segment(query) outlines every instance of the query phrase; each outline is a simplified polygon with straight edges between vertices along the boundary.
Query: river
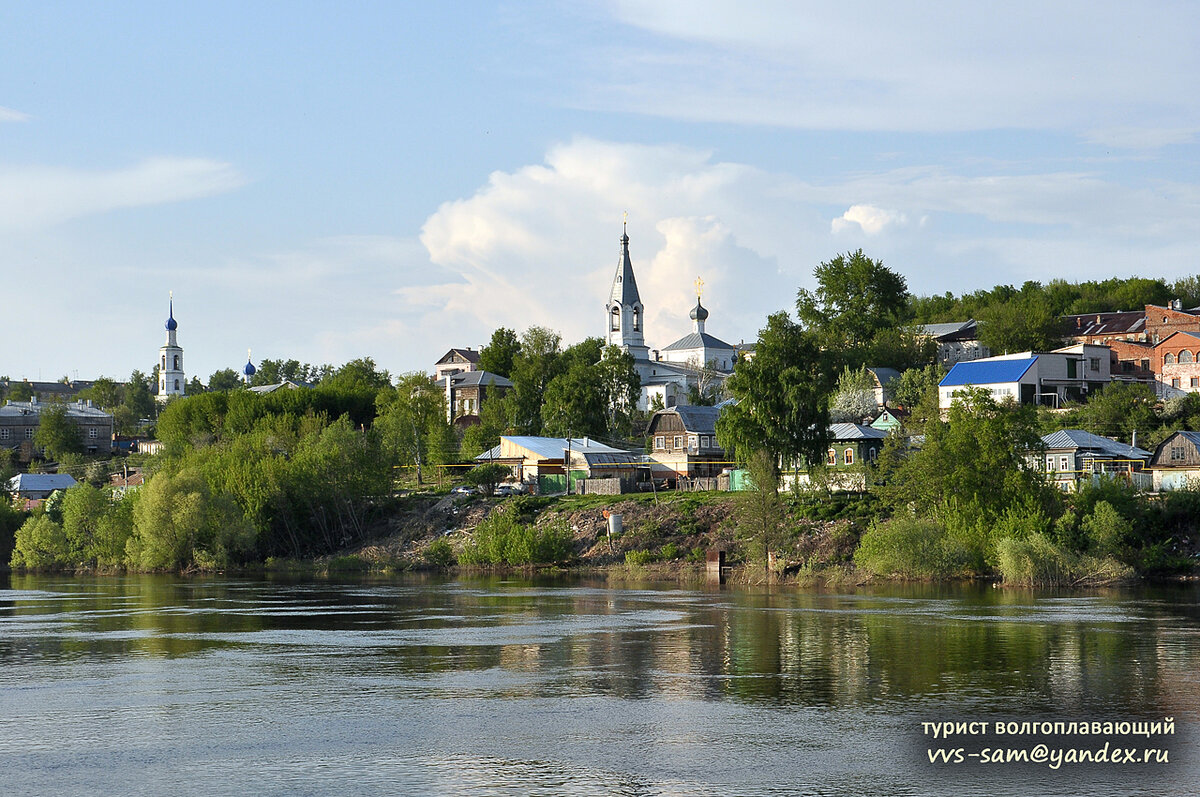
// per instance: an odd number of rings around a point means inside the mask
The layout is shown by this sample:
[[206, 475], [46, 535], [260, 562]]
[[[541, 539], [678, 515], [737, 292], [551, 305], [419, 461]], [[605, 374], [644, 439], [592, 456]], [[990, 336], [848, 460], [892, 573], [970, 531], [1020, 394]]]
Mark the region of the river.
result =
[[[973, 586], [899, 586], [821, 590], [688, 589], [650, 584], [611, 588], [602, 581], [504, 578], [316, 581], [152, 577], [86, 578], [0, 575], [0, 771], [5, 795], [167, 794], [666, 795], [1055, 795], [1200, 794], [1196, 725], [1200, 720], [1200, 589], [1195, 586], [1087, 593], [1038, 593]], [[1149, 763], [1088, 764], [992, 762], [983, 749], [1101, 749], [1108, 737], [971, 733], [935, 739], [922, 722], [1005, 723], [1158, 721], [1174, 718], [1175, 733], [1136, 737], [1138, 747], [1159, 750]], [[930, 755], [952, 755], [958, 748], [962, 763], [930, 763]]]

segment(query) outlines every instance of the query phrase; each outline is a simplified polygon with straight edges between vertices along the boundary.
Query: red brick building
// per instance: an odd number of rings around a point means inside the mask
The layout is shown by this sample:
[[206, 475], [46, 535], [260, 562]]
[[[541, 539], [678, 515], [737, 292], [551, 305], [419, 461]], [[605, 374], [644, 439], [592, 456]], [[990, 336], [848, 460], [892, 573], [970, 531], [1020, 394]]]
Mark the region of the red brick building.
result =
[[1200, 308], [1183, 309], [1180, 300], [1174, 300], [1169, 307], [1150, 305], [1145, 305], [1145, 329], [1148, 341], [1156, 344], [1167, 339], [1170, 335], [1176, 332], [1187, 332], [1200, 333]]
[[[1160, 394], [1171, 395], [1176, 391], [1200, 392], [1200, 335], [1200, 331], [1179, 331], [1171, 334], [1155, 346], [1155, 360], [1154, 365], [1161, 385]], [[1174, 390], [1166, 390], [1167, 386]]]

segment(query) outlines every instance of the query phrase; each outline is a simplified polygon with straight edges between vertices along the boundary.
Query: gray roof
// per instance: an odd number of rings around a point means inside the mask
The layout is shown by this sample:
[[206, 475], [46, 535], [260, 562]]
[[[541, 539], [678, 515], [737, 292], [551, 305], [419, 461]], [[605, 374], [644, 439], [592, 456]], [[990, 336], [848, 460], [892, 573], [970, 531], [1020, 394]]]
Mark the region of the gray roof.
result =
[[[482, 385], [487, 386], [512, 387], [513, 383], [507, 378], [491, 372], [477, 370], [450, 375], [452, 387], [468, 387]], [[445, 376], [436, 382], [437, 386], [444, 390], [445, 387]]]
[[971, 319], [964, 322], [956, 322], [929, 324], [920, 325], [918, 328], [926, 335], [936, 338], [966, 330], [976, 325], [975, 320]]
[[877, 368], [867, 368], [866, 370], [874, 375], [877, 381], [881, 387], [885, 387], [894, 380], [900, 378], [901, 374], [897, 369], [886, 367], [881, 367]]
[[851, 423], [834, 423], [829, 428], [832, 441], [842, 441], [866, 439], [884, 439], [888, 437], [888, 432], [866, 425]]
[[[506, 440], [531, 452], [542, 459], [562, 459], [566, 449], [570, 448], [574, 452], [628, 453], [619, 449], [608, 446], [586, 438], [575, 438], [569, 439], [532, 436], [503, 436], [501, 440]], [[476, 461], [500, 458], [500, 445], [476, 457]]]
[[621, 251], [610, 297], [610, 301], [623, 305], [641, 304], [629, 252], [629, 239], [627, 233], [621, 237]]
[[10, 401], [0, 408], [0, 416], [17, 416], [34, 414], [39, 415], [47, 409], [59, 406], [65, 407], [67, 416], [74, 418], [88, 418], [97, 420], [110, 419], [111, 415], [88, 402], [81, 401], [65, 404], [35, 401], [27, 402], [20, 402]]
[[[668, 409], [660, 410], [655, 413], [655, 418], [668, 414], [677, 414], [685, 430], [702, 434], [711, 434], [715, 432], [715, 423], [721, 412], [723, 407], [713, 406], [691, 405], [678, 405]], [[653, 418], [650, 425], [654, 425]]]
[[720, 348], [734, 350], [735, 346], [706, 333], [692, 332], [667, 346], [662, 351], [666, 351], [701, 348]]
[[452, 348], [442, 357], [435, 364], [439, 365], [453, 362], [453, 356], [456, 354], [468, 362], [475, 363], [479, 361], [480, 355], [478, 351], [468, 348]]
[[25, 473], [12, 477], [9, 481], [9, 492], [39, 492], [70, 488], [78, 482], [69, 474], [37, 474]]
[[307, 388], [312, 388], [311, 384], [290, 380], [285, 380], [277, 384], [267, 385], [261, 385], [248, 388], [249, 391], [261, 394], [268, 394], [284, 388], [292, 389]]
[[1077, 429], [1055, 431], [1042, 437], [1042, 443], [1047, 450], [1080, 449], [1096, 452], [1110, 457], [1128, 459], [1150, 459], [1151, 453], [1124, 443]]

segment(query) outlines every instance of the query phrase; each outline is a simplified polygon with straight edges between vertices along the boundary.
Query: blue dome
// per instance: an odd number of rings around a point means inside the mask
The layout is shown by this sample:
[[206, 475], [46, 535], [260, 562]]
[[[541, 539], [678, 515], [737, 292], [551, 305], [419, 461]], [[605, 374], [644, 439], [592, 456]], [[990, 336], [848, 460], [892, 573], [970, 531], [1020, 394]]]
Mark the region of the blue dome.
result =
[[173, 300], [170, 305], [169, 316], [165, 324], [166, 331], [175, 331], [177, 328], [177, 323], [173, 316]]
[[252, 376], [256, 373], [256, 369], [252, 362], [248, 360], [243, 369], [243, 373], [246, 377]]

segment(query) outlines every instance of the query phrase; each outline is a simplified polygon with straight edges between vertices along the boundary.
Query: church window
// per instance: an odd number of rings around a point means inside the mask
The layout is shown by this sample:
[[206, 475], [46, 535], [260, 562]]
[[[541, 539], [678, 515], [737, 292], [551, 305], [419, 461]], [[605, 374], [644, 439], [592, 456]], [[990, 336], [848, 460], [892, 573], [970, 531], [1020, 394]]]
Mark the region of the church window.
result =
[[1179, 357], [1179, 363], [1192, 363], [1194, 360], [1193, 355], [1191, 351], [1185, 349], [1180, 352]]
[[610, 329], [615, 332], [620, 330], [620, 308], [613, 308], [611, 315], [611, 324]]
[[633, 331], [635, 332], [640, 331], [640, 308], [636, 307], [633, 310]]
[[1167, 352], [1164, 357], [1164, 364], [1170, 365], [1175, 363], [1175, 357], [1173, 353]]
[[163, 354], [161, 364], [162, 369], [165, 370], [166, 368], [166, 356], [167, 355]]
[[180, 359], [179, 355], [174, 355], [173, 360], [173, 370], [180, 370]]
[[176, 379], [175, 381], [174, 379], [174, 390], [179, 392], [180, 388], [180, 380]]

